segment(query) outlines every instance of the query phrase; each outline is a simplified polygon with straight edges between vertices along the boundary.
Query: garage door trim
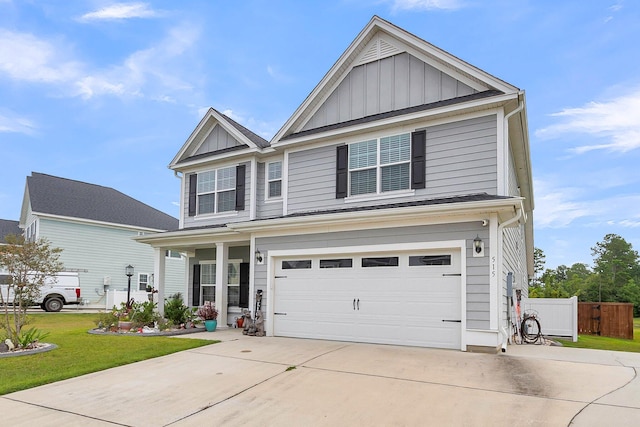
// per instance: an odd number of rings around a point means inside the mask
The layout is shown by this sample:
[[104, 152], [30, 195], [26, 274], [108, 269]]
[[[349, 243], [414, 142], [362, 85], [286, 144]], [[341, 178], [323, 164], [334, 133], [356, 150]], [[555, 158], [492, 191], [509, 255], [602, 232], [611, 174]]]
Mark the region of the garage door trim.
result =
[[339, 247], [329, 247], [282, 250], [271, 250], [267, 252], [267, 301], [266, 314], [268, 325], [267, 334], [272, 337], [274, 333], [274, 303], [276, 262], [280, 259], [287, 257], [312, 256], [319, 256], [337, 254], [358, 254], [365, 253], [369, 254], [426, 250], [438, 250], [451, 249], [460, 251], [460, 270], [461, 275], [460, 286], [460, 312], [461, 316], [460, 331], [460, 350], [466, 351], [466, 339], [465, 335], [466, 325], [466, 240], [454, 240], [452, 241], [422, 242], [398, 244], [376, 245], [366, 245]]

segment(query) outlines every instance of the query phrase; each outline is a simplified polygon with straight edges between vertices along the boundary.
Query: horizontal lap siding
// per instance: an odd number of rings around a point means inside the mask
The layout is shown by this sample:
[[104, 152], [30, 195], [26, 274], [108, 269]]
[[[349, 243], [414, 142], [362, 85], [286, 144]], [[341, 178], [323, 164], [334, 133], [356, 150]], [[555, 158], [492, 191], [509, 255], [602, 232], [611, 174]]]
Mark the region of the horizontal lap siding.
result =
[[419, 191], [434, 197], [485, 192], [489, 194], [497, 194], [497, 151], [496, 115], [482, 117], [426, 128], [427, 141], [426, 152], [426, 189]]
[[[266, 256], [269, 250], [279, 250], [304, 249], [394, 244], [401, 243], [428, 242], [434, 242], [446, 240], [467, 240], [465, 253], [467, 264], [467, 328], [489, 329], [489, 257], [473, 258], [471, 244], [477, 234], [487, 243], [489, 240], [488, 229], [479, 227], [477, 223], [460, 223], [460, 224], [374, 229], [333, 233], [294, 235], [264, 238], [256, 238], [256, 244]], [[255, 265], [255, 279], [256, 289], [261, 289], [266, 292], [267, 277], [266, 272], [266, 265]], [[486, 245], [485, 250], [490, 250]]]
[[[185, 173], [183, 181], [183, 189], [182, 214], [184, 219], [182, 228], [197, 227], [212, 225], [224, 224], [234, 222], [248, 221], [250, 219], [251, 193], [251, 172], [251, 163], [245, 162], [238, 165], [246, 165], [245, 194], [245, 210], [239, 211], [237, 215], [230, 214], [229, 212], [207, 217], [208, 216], [201, 217], [195, 216], [191, 217], [188, 215], [189, 203], [189, 178], [192, 173]], [[218, 169], [214, 167], [213, 169]]]
[[257, 217], [261, 219], [281, 216], [283, 211], [282, 206], [282, 199], [270, 201], [266, 201], [266, 195], [267, 188], [265, 171], [266, 163], [257, 163], [257, 182], [256, 197]]
[[344, 207], [344, 199], [335, 199], [336, 146], [329, 146], [294, 152], [289, 155], [288, 198], [288, 213]]
[[[496, 115], [491, 115], [427, 128], [426, 167], [426, 189], [416, 190], [415, 196], [397, 197], [392, 202], [404, 202], [421, 198], [446, 197], [477, 193], [497, 194], [497, 170]], [[337, 208], [346, 208], [377, 205], [381, 203], [375, 200], [345, 203], [344, 199], [335, 199], [336, 144], [335, 145], [294, 152], [289, 155], [289, 164], [288, 213], [304, 212]]]
[[[65, 269], [79, 269], [82, 297], [90, 300], [93, 304], [106, 302], [101, 295], [104, 288], [104, 277], [111, 277], [110, 290], [127, 290], [127, 278], [124, 273], [124, 267], [129, 264], [134, 266], [136, 274], [132, 277], [131, 290], [137, 290], [139, 273], [153, 274], [154, 262], [154, 251], [152, 247], [132, 240], [137, 235], [137, 231], [108, 227], [45, 219], [40, 219], [41, 236], [49, 239], [52, 245], [64, 249], [59, 258], [64, 264]], [[165, 295], [177, 292], [185, 293], [184, 274], [184, 260], [166, 259]]]

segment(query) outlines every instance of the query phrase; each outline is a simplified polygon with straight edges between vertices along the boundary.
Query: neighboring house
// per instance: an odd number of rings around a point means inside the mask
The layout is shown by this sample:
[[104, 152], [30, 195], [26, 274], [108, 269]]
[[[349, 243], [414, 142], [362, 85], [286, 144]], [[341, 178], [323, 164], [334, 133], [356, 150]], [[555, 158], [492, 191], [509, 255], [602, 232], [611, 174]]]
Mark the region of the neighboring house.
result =
[[7, 243], [5, 237], [9, 235], [14, 235], [18, 236], [22, 235], [22, 231], [19, 226], [19, 222], [17, 221], [0, 219], [0, 245]]
[[[0, 246], [7, 244], [5, 237], [9, 235], [14, 235], [19, 236], [22, 234], [22, 230], [19, 227], [19, 222], [17, 221], [0, 219]], [[0, 265], [0, 273], [7, 273], [3, 266]]]
[[105, 308], [105, 290], [127, 290], [128, 284], [125, 267], [132, 264], [135, 273], [131, 278], [131, 291], [145, 290], [147, 286], [154, 286], [154, 260], [168, 256], [164, 273], [165, 289], [168, 295], [177, 292], [186, 293], [185, 282], [185, 259], [177, 252], [160, 251], [135, 241], [133, 237], [164, 231], [178, 229], [178, 220], [122, 193], [111, 188], [44, 174], [32, 172], [27, 178], [20, 219], [20, 223], [25, 239], [30, 240], [45, 238], [55, 247], [63, 249], [60, 255], [65, 270], [79, 272], [82, 298], [91, 306]]
[[194, 306], [213, 299], [221, 310], [219, 324], [230, 324], [243, 306], [255, 311], [256, 292], [262, 292], [262, 310], [268, 335], [475, 350], [496, 350], [506, 342], [509, 326], [507, 276], [527, 294], [527, 278], [533, 272], [532, 181], [524, 92], [376, 16], [372, 19], [270, 142], [265, 140], [214, 109], [210, 109], [168, 166], [182, 177], [180, 230], [136, 238], [157, 248], [177, 250], [188, 254], [189, 301]]

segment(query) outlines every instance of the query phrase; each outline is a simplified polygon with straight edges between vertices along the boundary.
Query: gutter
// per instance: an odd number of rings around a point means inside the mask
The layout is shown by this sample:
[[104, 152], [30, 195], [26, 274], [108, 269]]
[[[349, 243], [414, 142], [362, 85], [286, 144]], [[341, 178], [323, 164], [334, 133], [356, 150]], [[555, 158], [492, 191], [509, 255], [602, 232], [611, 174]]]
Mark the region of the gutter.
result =
[[[498, 225], [498, 236], [501, 240], [503, 236], [503, 230], [514, 223], [518, 222], [523, 218], [523, 214], [524, 208], [521, 201], [520, 207], [516, 210], [516, 214], [508, 220]], [[500, 331], [503, 336], [502, 348], [502, 352], [506, 352], [507, 344], [508, 342], [511, 343], [510, 337], [506, 330], [503, 322], [501, 320], [500, 325]], [[503, 245], [501, 243], [498, 247], [498, 265], [500, 265], [502, 270]], [[499, 295], [498, 307], [501, 307], [501, 302], [502, 298]], [[510, 314], [508, 309], [507, 312], [507, 319], [509, 319]]]

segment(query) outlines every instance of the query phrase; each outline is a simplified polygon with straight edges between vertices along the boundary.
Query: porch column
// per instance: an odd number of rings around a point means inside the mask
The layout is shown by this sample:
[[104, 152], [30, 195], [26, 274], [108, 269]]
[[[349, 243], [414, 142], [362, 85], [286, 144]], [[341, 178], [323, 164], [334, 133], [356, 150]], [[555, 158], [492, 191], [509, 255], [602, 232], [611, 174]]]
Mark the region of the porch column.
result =
[[165, 284], [165, 248], [154, 248], [154, 286], [158, 291], [157, 295], [158, 299], [158, 303], [157, 308], [161, 316], [165, 315], [164, 314]]
[[228, 247], [224, 242], [216, 243], [216, 307], [219, 311], [218, 318], [218, 325], [223, 326], [227, 326], [227, 291], [228, 293], [227, 285], [228, 273], [227, 275], [228, 267]]

